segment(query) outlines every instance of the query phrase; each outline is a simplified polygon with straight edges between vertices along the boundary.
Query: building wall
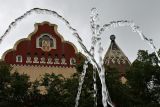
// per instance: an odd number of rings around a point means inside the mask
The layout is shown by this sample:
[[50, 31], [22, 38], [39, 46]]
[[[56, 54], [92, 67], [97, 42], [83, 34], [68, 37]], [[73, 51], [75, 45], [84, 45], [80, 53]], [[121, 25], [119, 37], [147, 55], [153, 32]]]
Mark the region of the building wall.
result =
[[[53, 73], [58, 74], [62, 74], [64, 77], [69, 78], [72, 74], [76, 72], [76, 70], [74, 66], [76, 62], [79, 62], [76, 59], [77, 50], [75, 46], [71, 43], [67, 41], [64, 41], [63, 37], [58, 33], [57, 29], [57, 25], [53, 24], [51, 24], [48, 22], [44, 22], [40, 23], [36, 23], [35, 26], [35, 30], [26, 38], [21, 39], [16, 42], [12, 49], [8, 50], [3, 54], [2, 59], [4, 61], [9, 64], [13, 66], [12, 72], [18, 71], [21, 74], [26, 74], [30, 76], [30, 80], [33, 81], [37, 79], [38, 81], [45, 73], [49, 73], [49, 74]], [[19, 56], [20, 56], [22, 60], [21, 61], [17, 61], [18, 58], [19, 60]], [[37, 59], [37, 63], [35, 63], [35, 56]], [[48, 36], [43, 36], [46, 35]], [[29, 63], [28, 61], [29, 58]]]
[[[62, 36], [57, 32], [57, 26], [55, 25], [50, 24], [47, 22], [43, 22], [43, 23], [35, 25], [35, 31], [28, 36], [28, 38], [22, 39], [16, 42], [16, 43], [13, 48], [9, 50], [4, 53], [2, 59], [8, 63], [10, 64], [23, 65], [49, 65], [46, 63], [31, 63], [26, 63], [27, 58], [27, 54], [29, 53], [31, 57], [32, 62], [34, 59], [35, 54], [37, 55], [38, 59], [39, 62], [41, 61], [42, 55], [45, 59], [46, 62], [48, 58], [50, 55], [53, 61], [55, 57], [56, 54], [58, 58], [61, 61], [61, 59], [64, 54], [66, 60], [66, 64], [64, 66], [64, 64], [62, 65], [61, 62], [59, 64], [49, 64], [50, 66], [63, 66], [68, 67], [72, 66], [74, 65], [70, 64], [70, 60], [71, 58], [75, 58], [77, 51], [76, 47], [71, 43], [67, 41], [64, 41]], [[48, 34], [52, 36], [56, 41], [56, 48], [52, 49], [49, 51], [45, 51], [40, 48], [37, 48], [36, 46], [36, 42], [37, 38], [41, 36], [43, 34]], [[16, 56], [18, 56], [18, 55], [22, 56], [22, 62], [16, 62]]]
[[52, 73], [57, 74], [55, 75], [61, 74], [65, 77], [68, 78], [75, 73], [76, 73], [76, 71], [75, 67], [68, 67], [70, 68], [66, 67], [62, 68], [63, 67], [53, 67], [49, 66], [51, 67], [45, 66], [47, 67], [41, 66], [26, 66], [26, 65], [24, 66], [12, 65], [13, 68], [11, 72], [12, 72], [12, 73], [16, 71], [21, 74], [28, 74], [26, 75], [30, 76], [30, 81], [40, 80], [43, 76], [45, 73], [51, 74]]

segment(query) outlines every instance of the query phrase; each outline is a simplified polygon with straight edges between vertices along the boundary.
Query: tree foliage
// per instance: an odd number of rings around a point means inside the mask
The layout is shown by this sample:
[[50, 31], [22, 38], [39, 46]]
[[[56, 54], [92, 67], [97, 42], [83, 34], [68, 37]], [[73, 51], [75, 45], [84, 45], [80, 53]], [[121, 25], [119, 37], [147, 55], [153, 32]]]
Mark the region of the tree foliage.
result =
[[130, 68], [126, 74], [128, 75], [126, 77], [128, 81], [127, 84], [127, 86], [129, 89], [130, 98], [132, 99], [133, 105], [139, 107], [143, 106], [148, 107], [154, 107], [160, 106], [159, 102], [160, 94], [160, 90], [159, 92], [160, 86], [160, 82], [157, 81], [160, 81], [160, 68], [158, 65], [158, 59], [154, 53], [149, 54], [147, 51], [141, 50], [138, 52], [138, 56], [137, 58], [132, 64]]
[[[12, 107], [10, 106], [17, 107], [74, 107], [76, 95], [78, 90], [78, 85], [79, 79], [83, 69], [84, 60], [81, 56], [77, 56], [83, 59], [76, 66], [77, 72], [69, 78], [65, 78], [61, 75], [49, 74], [45, 74], [41, 80], [32, 82], [29, 81], [29, 76], [24, 74], [20, 74], [17, 72], [11, 73], [12, 67], [4, 62], [0, 62], [0, 107]], [[149, 54], [147, 51], [139, 50], [137, 58], [132, 64], [126, 71], [125, 77], [127, 80], [126, 84], [122, 84], [120, 80], [121, 75], [119, 71], [115, 68], [106, 67], [106, 81], [110, 96], [112, 100], [116, 107], [160, 107], [160, 68], [158, 65], [158, 59], [154, 53]], [[93, 107], [94, 105], [93, 92], [94, 94], [93, 83], [93, 67], [89, 62], [86, 74], [79, 103], [79, 107]], [[97, 82], [96, 80], [97, 88], [97, 100], [98, 104], [97, 107], [102, 107], [101, 85], [100, 80], [98, 74], [96, 74]]]

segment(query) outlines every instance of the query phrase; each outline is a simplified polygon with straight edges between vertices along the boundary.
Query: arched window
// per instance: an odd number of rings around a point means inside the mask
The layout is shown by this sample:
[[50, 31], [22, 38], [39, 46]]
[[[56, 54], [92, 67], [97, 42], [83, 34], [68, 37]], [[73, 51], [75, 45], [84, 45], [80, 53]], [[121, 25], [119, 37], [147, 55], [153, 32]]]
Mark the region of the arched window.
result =
[[48, 55], [47, 64], [53, 64], [51, 54]]
[[47, 63], [46, 62], [46, 60], [44, 54], [42, 54], [40, 63], [43, 64]]
[[16, 62], [22, 62], [22, 56], [21, 55], [17, 55], [16, 58]]
[[74, 58], [70, 58], [70, 65], [75, 65], [76, 63], [76, 59]]
[[50, 38], [50, 46], [53, 47], [54, 47], [54, 43], [53, 39]]
[[32, 63], [30, 53], [27, 53], [26, 63]]
[[37, 48], [41, 48], [43, 51], [47, 51], [48, 52], [52, 49], [56, 49], [56, 40], [52, 35], [45, 33], [43, 34], [41, 34], [40, 37], [37, 38], [36, 42], [36, 46]]
[[33, 63], [37, 63], [35, 64], [39, 63], [39, 61], [38, 54], [36, 52], [34, 55]]
[[66, 65], [67, 63], [66, 62], [65, 55], [63, 53], [61, 60], [61, 64]]
[[42, 38], [39, 38], [39, 47], [42, 47]]
[[57, 54], [55, 54], [54, 63], [55, 64], [59, 64], [59, 59]]

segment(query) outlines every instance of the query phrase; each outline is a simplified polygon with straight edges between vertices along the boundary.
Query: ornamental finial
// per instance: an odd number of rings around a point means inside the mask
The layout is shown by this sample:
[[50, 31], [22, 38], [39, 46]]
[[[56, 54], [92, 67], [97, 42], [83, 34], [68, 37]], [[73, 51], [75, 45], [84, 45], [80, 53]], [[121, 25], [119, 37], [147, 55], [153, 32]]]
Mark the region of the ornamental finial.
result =
[[111, 41], [114, 41], [116, 37], [114, 36], [116, 35], [111, 35], [110, 37]]

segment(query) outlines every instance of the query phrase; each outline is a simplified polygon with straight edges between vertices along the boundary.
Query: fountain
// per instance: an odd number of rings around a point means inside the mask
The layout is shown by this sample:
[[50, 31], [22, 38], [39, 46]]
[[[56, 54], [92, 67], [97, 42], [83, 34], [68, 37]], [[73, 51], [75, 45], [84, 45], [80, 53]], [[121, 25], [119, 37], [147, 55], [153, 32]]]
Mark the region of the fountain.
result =
[[[72, 33], [83, 50], [86, 56], [86, 60], [83, 67], [83, 71], [80, 78], [77, 96], [75, 100], [75, 107], [78, 107], [79, 105], [79, 101], [83, 83], [86, 72], [87, 66], [88, 68], [87, 63], [90, 62], [93, 66], [94, 70], [93, 71], [93, 75], [94, 85], [93, 83], [94, 89], [94, 106], [96, 107], [97, 105], [97, 101], [96, 97], [97, 93], [96, 78], [96, 72], [98, 72], [102, 86], [102, 102], [104, 107], [107, 107], [108, 105], [112, 107], [114, 107], [114, 106], [109, 95], [109, 94], [105, 81], [105, 70], [104, 68], [102, 54], [104, 50], [101, 44], [101, 36], [102, 34], [106, 29], [119, 27], [128, 26], [142, 38], [140, 39], [147, 41], [147, 42], [151, 47], [154, 51], [159, 61], [160, 59], [160, 58], [158, 55], [157, 50], [152, 39], [147, 38], [144, 34], [140, 29], [139, 26], [136, 26], [133, 21], [124, 20], [116, 21], [112, 21], [108, 24], [105, 24], [101, 27], [98, 23], [99, 19], [98, 17], [98, 13], [96, 8], [92, 8], [91, 11], [90, 23], [92, 35], [91, 40], [92, 43], [89, 51], [83, 43], [83, 41], [79, 35], [76, 29], [73, 28], [67, 20], [56, 12], [51, 10], [38, 8], [33, 8], [25, 13], [21, 16], [16, 19], [10, 24], [8, 28], [5, 32], [0, 38], [0, 42], [1, 44], [3, 40], [16, 24], [21, 21], [21, 20], [34, 13], [39, 14], [48, 14], [58, 18], [59, 19], [64, 23], [65, 23], [68, 28], [69, 29], [70, 29]], [[95, 53], [99, 53], [98, 54], [99, 57], [97, 61], [95, 58]], [[96, 51], [95, 47], [98, 46], [98, 48]]]

